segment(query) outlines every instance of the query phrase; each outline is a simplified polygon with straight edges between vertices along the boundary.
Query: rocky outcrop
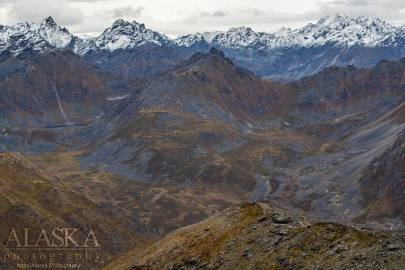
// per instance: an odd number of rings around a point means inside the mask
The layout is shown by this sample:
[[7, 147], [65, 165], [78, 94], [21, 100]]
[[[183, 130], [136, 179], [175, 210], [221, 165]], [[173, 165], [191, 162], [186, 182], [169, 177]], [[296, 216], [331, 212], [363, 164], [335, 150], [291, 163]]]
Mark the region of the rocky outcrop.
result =
[[194, 269], [326, 269], [402, 269], [405, 265], [403, 254], [405, 250], [405, 243], [404, 239], [388, 234], [378, 233], [333, 223], [324, 223], [307, 219], [264, 204], [254, 204], [242, 203], [231, 207], [220, 213], [200, 223], [180, 229], [168, 235], [160, 241], [141, 251], [135, 251], [119, 258], [106, 268], [111, 270], [130, 269], [134, 270]]

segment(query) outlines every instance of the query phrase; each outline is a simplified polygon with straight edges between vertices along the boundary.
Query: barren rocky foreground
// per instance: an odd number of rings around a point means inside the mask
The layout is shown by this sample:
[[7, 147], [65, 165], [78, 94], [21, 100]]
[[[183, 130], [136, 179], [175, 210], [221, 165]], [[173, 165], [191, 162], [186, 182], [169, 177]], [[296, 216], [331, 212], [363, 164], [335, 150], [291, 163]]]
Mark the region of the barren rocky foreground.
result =
[[240, 203], [200, 223], [177, 230], [156, 243], [146, 248], [133, 251], [117, 259], [104, 269], [113, 270], [130, 270], [201, 269], [292, 269], [332, 269], [336, 270], [343, 269], [405, 269], [405, 238], [388, 233], [378, 233], [363, 229], [345, 226], [340, 224], [321, 222], [307, 219], [261, 203]]

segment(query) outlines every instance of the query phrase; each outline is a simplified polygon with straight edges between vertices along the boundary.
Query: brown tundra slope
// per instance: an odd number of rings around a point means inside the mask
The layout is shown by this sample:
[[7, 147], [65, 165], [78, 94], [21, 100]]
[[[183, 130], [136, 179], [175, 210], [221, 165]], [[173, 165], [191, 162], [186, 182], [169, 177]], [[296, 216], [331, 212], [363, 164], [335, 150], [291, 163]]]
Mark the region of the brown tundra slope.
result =
[[[123, 208], [115, 207], [107, 202], [100, 202], [91, 197], [76, 191], [59, 179], [46, 176], [40, 168], [22, 155], [15, 153], [0, 153], [0, 250], [2, 257], [0, 261], [0, 269], [8, 270], [16, 269], [16, 261], [3, 261], [3, 255], [7, 248], [11, 248], [13, 246], [6, 246], [7, 240], [13, 228], [22, 241], [24, 228], [29, 228], [31, 232], [30, 244], [35, 243], [36, 239], [34, 235], [38, 235], [41, 230], [45, 229], [49, 235], [54, 228], [75, 228], [80, 230], [73, 237], [81, 244], [92, 227], [102, 248], [98, 252], [101, 258], [97, 262], [91, 261], [87, 264], [82, 265], [83, 269], [99, 268], [118, 254], [131, 248], [133, 242], [142, 243], [154, 238], [152, 233], [138, 221], [133, 219]], [[34, 263], [40, 263], [37, 259]], [[20, 263], [25, 260], [21, 258]], [[25, 252], [22, 250], [21, 256]]]
[[405, 239], [388, 234], [380, 233], [375, 233], [365, 230], [333, 223], [313, 221], [264, 204], [256, 203], [240, 203], [200, 223], [183, 228], [171, 233], [161, 240], [145, 249], [136, 250], [118, 258], [111, 264], [104, 269], [109, 270], [131, 270], [208, 269], [236, 269], [240, 270], [257, 269], [338, 269], [405, 269]]

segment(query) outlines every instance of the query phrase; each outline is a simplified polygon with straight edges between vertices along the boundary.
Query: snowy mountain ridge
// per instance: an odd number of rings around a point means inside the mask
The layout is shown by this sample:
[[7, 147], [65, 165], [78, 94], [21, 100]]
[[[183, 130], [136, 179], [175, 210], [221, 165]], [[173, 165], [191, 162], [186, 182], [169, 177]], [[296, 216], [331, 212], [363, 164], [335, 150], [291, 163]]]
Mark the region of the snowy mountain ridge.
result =
[[153, 44], [158, 46], [169, 45], [173, 44], [167, 37], [152, 30], [146, 28], [144, 24], [119, 20], [115, 21], [111, 27], [106, 29], [103, 33], [95, 37], [85, 36], [77, 36], [72, 34], [65, 28], [63, 28], [56, 24], [52, 17], [48, 17], [42, 23], [18, 23], [12, 26], [0, 26], [0, 52], [9, 51], [17, 54], [26, 49], [31, 49], [39, 51], [46, 51], [54, 49], [69, 49], [82, 56], [91, 50], [104, 50], [113, 51], [119, 49], [128, 49], [148, 44]]
[[62, 28], [55, 23], [52, 17], [48, 17], [41, 24], [33, 23], [19, 23], [12, 26], [0, 26], [0, 51], [4, 51], [8, 50], [12, 52], [19, 52], [27, 48], [32, 48], [35, 50], [43, 50], [53, 48], [64, 48], [68, 47], [74, 39], [74, 36], [70, 34], [66, 28]]
[[[310, 23], [301, 28], [294, 29], [284, 28], [277, 32], [255, 32], [251, 28], [245, 27], [232, 28], [224, 32], [217, 32], [212, 38], [212, 33], [200, 33], [183, 36], [175, 40], [175, 44], [188, 47], [193, 46], [196, 38], [202, 39], [203, 37], [210, 45], [228, 48], [236, 48], [251, 47], [263, 49], [268, 49], [292, 47], [305, 47], [322, 46], [326, 44], [333, 44], [339, 46], [360, 46], [371, 47], [400, 45], [397, 43], [405, 38], [405, 27], [397, 27], [379, 19], [365, 17], [351, 18], [345, 15], [337, 15], [324, 17], [314, 24]], [[210, 35], [210, 38], [204, 38]]]
[[92, 50], [101, 50], [114, 51], [118, 49], [129, 49], [145, 45], [190, 47], [195, 46], [212, 46], [235, 49], [241, 48], [264, 49], [270, 49], [300, 47], [314, 47], [329, 44], [341, 47], [361, 46], [366, 47], [378, 47], [401, 46], [405, 44], [405, 27], [392, 25], [382, 20], [366, 17], [351, 18], [344, 15], [326, 16], [315, 23], [310, 23], [301, 28], [293, 29], [285, 28], [277, 32], [257, 32], [248, 27], [240, 27], [232, 28], [227, 31], [210, 32], [191, 34], [174, 39], [170, 39], [164, 35], [149, 29], [143, 24], [121, 20], [115, 21], [112, 26], [95, 37], [82, 38], [71, 34], [68, 30], [57, 25], [51, 16], [40, 23], [21, 23], [11, 26], [0, 26], [0, 52], [9, 51], [13, 53], [18, 53], [28, 48], [40, 51], [45, 51], [53, 49], [69, 49], [78, 54], [83, 55]]
[[167, 37], [155, 31], [146, 28], [144, 24], [141, 24], [135, 21], [131, 22], [125, 21], [121, 19], [116, 21], [115, 21], [111, 27], [107, 29], [100, 35], [94, 39], [94, 46], [99, 49], [113, 51], [117, 49], [126, 49], [140, 46], [148, 44], [152, 44], [160, 46], [169, 45], [171, 42]]

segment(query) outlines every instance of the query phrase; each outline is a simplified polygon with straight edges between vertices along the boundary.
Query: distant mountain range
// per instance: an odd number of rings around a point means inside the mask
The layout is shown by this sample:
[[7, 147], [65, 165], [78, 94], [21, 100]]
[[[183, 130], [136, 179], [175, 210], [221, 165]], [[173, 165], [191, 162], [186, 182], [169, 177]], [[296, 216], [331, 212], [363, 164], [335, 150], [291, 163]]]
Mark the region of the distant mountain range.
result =
[[376, 19], [366, 17], [352, 18], [342, 15], [338, 15], [333, 17], [329, 16], [321, 19], [315, 24], [311, 23], [301, 28], [295, 29], [283, 28], [277, 32], [256, 32], [247, 27], [242, 27], [232, 28], [228, 31], [224, 32], [210, 32], [194, 34], [181, 37], [174, 41], [177, 45], [189, 47], [204, 42], [214, 46], [237, 49], [238, 48], [266, 49], [286, 48], [323, 46], [327, 44], [335, 45], [343, 47], [360, 46], [370, 47], [401, 46], [403, 42], [405, 28], [401, 27], [396, 27], [386, 22]]
[[[277, 32], [257, 32], [247, 27], [232, 28], [227, 31], [198, 33], [171, 39], [162, 34], [146, 28], [144, 24], [119, 20], [115, 21], [113, 25], [95, 37], [82, 38], [71, 34], [68, 30], [57, 25], [51, 16], [40, 23], [20, 23], [13, 26], [0, 26], [0, 52], [17, 54], [27, 49], [31, 49], [39, 51], [48, 51], [54, 49], [68, 49], [79, 55], [90, 58], [97, 64], [107, 54], [117, 55], [117, 51], [162, 50], [170, 50], [163, 59], [156, 59], [159, 64], [165, 63], [169, 60], [177, 63], [188, 58], [193, 53], [199, 51], [207, 51], [211, 47], [215, 47], [225, 51], [233, 61], [260, 76], [283, 80], [290, 80], [314, 74], [329, 66], [338, 66], [355, 65], [361, 67], [371, 67], [383, 59], [394, 60], [405, 56], [405, 27], [392, 25], [379, 19], [364, 17], [352, 18], [342, 15], [324, 17], [314, 24], [310, 23], [301, 28], [295, 29], [284, 28]], [[127, 65], [126, 57], [120, 57], [118, 65]], [[129, 74], [135, 76], [140, 74]]]

